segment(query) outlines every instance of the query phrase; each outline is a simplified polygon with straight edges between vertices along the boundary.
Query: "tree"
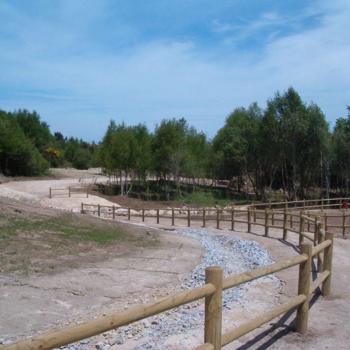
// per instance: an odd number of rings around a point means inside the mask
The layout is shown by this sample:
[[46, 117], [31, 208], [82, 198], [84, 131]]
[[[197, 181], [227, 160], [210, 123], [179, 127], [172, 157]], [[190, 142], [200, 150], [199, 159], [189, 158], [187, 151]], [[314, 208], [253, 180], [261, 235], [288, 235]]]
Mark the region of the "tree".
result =
[[39, 175], [44, 173], [48, 168], [48, 164], [47, 162], [32, 143], [26, 136], [16, 120], [12, 114], [0, 111], [0, 171], [6, 175], [12, 176], [25, 175], [23, 176]]
[[153, 167], [157, 174], [166, 181], [168, 176], [173, 175], [177, 180], [181, 173], [185, 158], [185, 140], [188, 127], [186, 120], [182, 118], [178, 120], [174, 119], [168, 120], [164, 120], [156, 127], [152, 145], [153, 161]]

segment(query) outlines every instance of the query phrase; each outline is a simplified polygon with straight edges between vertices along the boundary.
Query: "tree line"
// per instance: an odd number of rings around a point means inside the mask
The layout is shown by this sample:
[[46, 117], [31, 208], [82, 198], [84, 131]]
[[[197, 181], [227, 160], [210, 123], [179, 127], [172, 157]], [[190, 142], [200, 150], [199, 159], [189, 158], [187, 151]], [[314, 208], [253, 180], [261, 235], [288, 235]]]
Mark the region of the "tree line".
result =
[[97, 146], [75, 138], [67, 138], [58, 132], [52, 134], [47, 123], [41, 121], [40, 116], [35, 112], [30, 112], [26, 110], [20, 110], [13, 112], [7, 112], [0, 110], [0, 173], [9, 176], [26, 176], [41, 175], [46, 173], [50, 167], [67, 166], [72, 166], [81, 169], [85, 169], [94, 164], [94, 157]]
[[112, 120], [98, 148], [97, 157], [100, 165], [110, 174], [117, 176], [125, 175], [138, 180], [145, 180], [148, 175], [152, 174], [165, 181], [176, 180], [180, 177], [223, 179], [231, 180], [237, 191], [253, 191], [257, 198], [265, 200], [270, 191], [281, 190], [286, 199], [302, 198], [329, 194], [330, 189], [348, 193], [350, 177], [350, 110], [347, 117], [338, 119], [332, 133], [321, 109], [314, 103], [306, 104], [292, 87], [283, 93], [276, 93], [274, 97], [268, 100], [266, 108], [262, 109], [257, 103], [252, 103], [248, 108], [240, 107], [235, 109], [227, 118], [224, 126], [220, 129], [212, 140], [208, 139], [205, 134], [188, 125], [185, 119], [164, 119], [151, 133], [144, 125], [128, 126], [123, 123], [118, 125]]
[[37, 113], [21, 110], [11, 113], [0, 110], [0, 172], [9, 175], [38, 175], [44, 173], [49, 167], [70, 166], [82, 169], [92, 166], [101, 166], [108, 174], [118, 177], [127, 176], [136, 181], [145, 181], [151, 174], [164, 182], [173, 181], [177, 183], [180, 177], [195, 178], [228, 179], [237, 191], [253, 191], [259, 199], [266, 199], [268, 193], [279, 189], [287, 199], [310, 197], [314, 195], [323, 195], [330, 191], [349, 193], [350, 179], [350, 108], [347, 109], [347, 116], [338, 118], [332, 132], [321, 109], [315, 103], [306, 103], [292, 87], [282, 93], [276, 93], [268, 102], [264, 109], [253, 103], [249, 106], [236, 108], [227, 118], [224, 125], [210, 141], [205, 134], [188, 125], [185, 119], [163, 119], [152, 132], [143, 124], [132, 126], [111, 121], [102, 140], [98, 144], [90, 143], [74, 138], [66, 138], [59, 132], [51, 133], [48, 125], [42, 121]]

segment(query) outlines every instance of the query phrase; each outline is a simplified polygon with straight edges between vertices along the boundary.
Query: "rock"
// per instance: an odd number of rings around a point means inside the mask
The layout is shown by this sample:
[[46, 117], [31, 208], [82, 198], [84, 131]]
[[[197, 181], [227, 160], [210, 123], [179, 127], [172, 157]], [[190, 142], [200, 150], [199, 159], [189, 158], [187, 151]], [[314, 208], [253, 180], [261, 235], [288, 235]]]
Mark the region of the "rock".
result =
[[97, 350], [107, 350], [109, 347], [109, 345], [102, 342], [98, 342], [95, 346]]
[[110, 341], [110, 345], [115, 345], [114, 344], [120, 345], [124, 344], [125, 340], [123, 336], [121, 335], [119, 335], [113, 339], [113, 344]]
[[148, 320], [144, 320], [142, 324], [144, 328], [149, 328], [150, 326], [150, 324]]

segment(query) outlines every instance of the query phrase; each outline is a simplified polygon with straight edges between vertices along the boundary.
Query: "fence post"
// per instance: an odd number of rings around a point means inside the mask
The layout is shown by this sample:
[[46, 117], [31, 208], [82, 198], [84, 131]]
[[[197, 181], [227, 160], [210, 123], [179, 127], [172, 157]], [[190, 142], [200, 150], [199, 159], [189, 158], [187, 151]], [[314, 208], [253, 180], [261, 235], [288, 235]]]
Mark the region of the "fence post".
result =
[[324, 207], [324, 200], [322, 197], [321, 202], [321, 210], [323, 213]]
[[315, 247], [318, 243], [319, 237], [319, 230], [317, 226], [318, 226], [318, 221], [316, 217], [314, 220], [314, 245]]
[[283, 219], [283, 240], [286, 241], [287, 239], [287, 212], [286, 208], [284, 208]]
[[256, 208], [254, 204], [253, 209], [253, 218], [255, 224], [257, 220], [256, 212]]
[[81, 214], [85, 213], [84, 212], [84, 205], [85, 204], [81, 203]]
[[208, 267], [205, 271], [206, 277], [205, 281], [207, 285], [209, 282], [215, 286], [215, 292], [205, 298], [205, 321], [204, 338], [204, 342], [212, 344], [214, 350], [220, 350], [221, 348], [222, 317], [222, 294], [223, 276], [223, 272], [221, 268], [217, 266], [212, 267]]
[[345, 237], [345, 217], [346, 219], [345, 214], [345, 210], [343, 211], [342, 222], [342, 235], [344, 239]]
[[[318, 237], [318, 244], [319, 244], [323, 242], [325, 237], [324, 236], [321, 232], [323, 225], [320, 221], [317, 225]], [[318, 272], [322, 272], [323, 270], [323, 261], [320, 253], [317, 257], [317, 270]]]
[[271, 215], [271, 223], [274, 227], [275, 222], [274, 211], [272, 208]]
[[115, 219], [115, 207], [113, 204], [112, 209], [112, 215], [114, 221]]
[[265, 209], [265, 229], [264, 236], [267, 237], [268, 237], [269, 230], [268, 223], [268, 211], [269, 210]]
[[131, 216], [131, 212], [129, 207], [127, 212], [128, 214], [128, 219], [130, 222]]
[[249, 206], [248, 209], [247, 213], [248, 217], [248, 222], [247, 220], [248, 226], [248, 233], [252, 232], [251, 231], [251, 210]]
[[69, 185], [68, 190], [69, 197], [71, 197], [71, 189]]
[[89, 188], [87, 186], [86, 195], [86, 197], [87, 199], [89, 194], [88, 191]]
[[297, 324], [296, 328], [298, 332], [304, 333], [307, 329], [308, 325], [309, 298], [309, 293], [311, 281], [311, 274], [312, 252], [312, 248], [311, 244], [302, 244], [300, 250], [301, 248], [301, 254], [307, 255], [308, 259], [300, 264], [299, 269], [298, 294], [299, 295], [301, 294], [306, 296], [305, 302], [298, 307], [297, 312]]
[[175, 224], [175, 213], [173, 207], [172, 209], [172, 226], [176, 225]]
[[203, 221], [203, 227], [206, 227], [206, 211], [207, 210], [203, 209], [203, 213], [202, 217]]
[[234, 216], [234, 208], [232, 208], [231, 213], [231, 229], [233, 232], [235, 227]]
[[331, 273], [323, 283], [322, 288], [322, 293], [324, 296], [328, 296], [330, 294], [331, 290], [331, 286], [332, 268], [333, 247], [334, 242], [333, 240], [334, 236], [332, 232], [326, 232], [325, 240], [331, 240], [332, 244], [324, 249], [324, 254], [323, 271], [327, 270]]
[[157, 224], [159, 224], [159, 209], [157, 209], [156, 212], [157, 220]]
[[49, 198], [52, 198], [52, 190], [50, 186], [49, 191]]
[[145, 220], [145, 210], [143, 207], [142, 212], [142, 222], [146, 221]]
[[216, 214], [216, 228], [219, 229], [220, 229], [220, 212], [218, 208]]
[[101, 214], [100, 208], [100, 204], [98, 204], [98, 217], [100, 217], [100, 212]]
[[304, 241], [304, 236], [302, 234], [304, 231], [304, 218], [302, 216], [302, 212], [300, 212], [299, 223], [300, 224], [299, 227], [299, 246], [301, 246], [301, 245]]
[[187, 225], [189, 228], [191, 224], [190, 209], [186, 210], [188, 211], [187, 215], [188, 213], [187, 218]]

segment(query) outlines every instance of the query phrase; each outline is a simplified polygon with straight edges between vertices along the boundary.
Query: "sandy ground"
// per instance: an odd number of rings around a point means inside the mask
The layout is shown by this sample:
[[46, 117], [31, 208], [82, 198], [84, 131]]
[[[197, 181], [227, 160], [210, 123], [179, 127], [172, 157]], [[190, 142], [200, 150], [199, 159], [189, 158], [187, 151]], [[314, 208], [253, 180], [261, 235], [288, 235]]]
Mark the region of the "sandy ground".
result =
[[[80, 212], [80, 207], [82, 202], [89, 204], [111, 205], [115, 204], [101, 197], [92, 195], [86, 196], [85, 189], [96, 182], [106, 182], [108, 177], [100, 175], [97, 169], [84, 170], [68, 169], [52, 169], [53, 174], [53, 178], [48, 179], [8, 181], [0, 184], [0, 196], [26, 202], [28, 204], [34, 204], [46, 208], [48, 207], [76, 212]], [[52, 198], [49, 198], [49, 192], [50, 188], [55, 189], [68, 189], [69, 186], [76, 188], [82, 188], [82, 193], [73, 193], [68, 197], [68, 191], [52, 191]]]
[[[69, 322], [84, 319], [89, 316], [112, 309], [122, 309], [129, 305], [140, 302], [139, 294], [151, 301], [154, 296], [164, 295], [176, 289], [179, 279], [191, 270], [200, 257], [201, 251], [196, 243], [188, 239], [184, 242], [182, 237], [177, 240], [166, 235], [169, 240], [169, 248], [137, 252], [134, 256], [117, 258], [55, 276], [43, 276], [16, 281], [5, 276], [1, 276], [1, 316], [5, 323], [1, 322], [0, 333], [8, 336], [25, 335], [57, 325], [62, 325], [67, 318], [67, 314], [71, 315]], [[349, 257], [350, 241], [336, 238], [334, 249], [332, 296], [324, 298], [320, 295], [311, 307], [308, 332], [302, 336], [292, 331], [295, 313], [290, 313], [251, 333], [225, 348], [232, 349], [349, 349], [350, 339], [350, 261]], [[62, 187], [81, 183], [76, 173], [71, 177], [67, 177], [59, 180], [19, 181], [0, 184], [0, 196], [10, 197], [29, 203], [36, 203], [43, 207], [51, 207], [69, 210], [79, 210], [81, 198], [48, 198], [49, 187]], [[248, 304], [243, 308], [233, 310], [224, 323], [224, 328], [228, 329], [253, 317], [296, 294], [297, 269], [293, 268], [276, 274], [285, 284], [283, 292], [262, 285], [253, 290], [247, 290]], [[261, 238], [262, 229], [256, 226], [257, 235], [222, 230], [218, 231], [246, 239], [254, 239], [269, 251], [274, 260], [280, 260], [296, 254], [294, 248], [280, 241], [281, 230], [270, 230], [272, 238]], [[95, 196], [89, 196], [90, 203], [111, 205], [108, 200]], [[94, 174], [86, 174], [84, 182], [94, 181]], [[131, 270], [136, 283], [130, 283]], [[244, 225], [237, 225], [238, 230], [245, 230]], [[162, 229], [152, 222], [147, 224]], [[64, 170], [60, 176], [66, 177]], [[120, 346], [115, 349], [128, 349]], [[170, 228], [167, 223], [165, 228]]]

